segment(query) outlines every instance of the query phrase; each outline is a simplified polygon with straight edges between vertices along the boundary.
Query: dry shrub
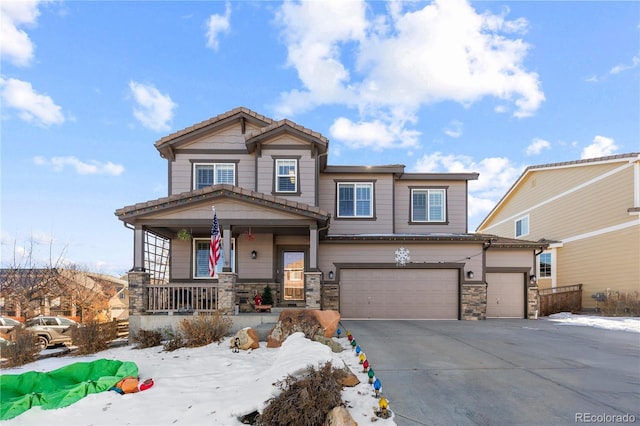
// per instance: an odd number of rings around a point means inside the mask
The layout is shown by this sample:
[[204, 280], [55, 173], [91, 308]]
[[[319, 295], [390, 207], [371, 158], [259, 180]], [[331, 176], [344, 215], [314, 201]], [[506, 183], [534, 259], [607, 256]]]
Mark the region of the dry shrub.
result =
[[82, 326], [73, 328], [72, 331], [72, 343], [78, 347], [77, 354], [82, 355], [91, 354], [105, 350], [109, 348], [109, 343], [117, 338], [117, 324], [114, 322], [100, 323], [93, 321]]
[[312, 426], [322, 426], [330, 410], [341, 404], [342, 379], [346, 376], [345, 370], [335, 368], [328, 362], [318, 368], [308, 367], [305, 375], [299, 378], [289, 375], [283, 380], [276, 383], [282, 391], [278, 396], [270, 399], [267, 406], [263, 412], [257, 419], [256, 425], [267, 426], [303, 425]]
[[232, 320], [227, 316], [222, 316], [218, 311], [212, 315], [195, 317], [191, 319], [185, 319], [180, 324], [180, 334], [184, 342], [184, 346], [189, 347], [195, 347], [207, 345], [214, 342], [220, 342], [227, 334], [231, 328], [232, 324]]
[[35, 362], [40, 352], [38, 344], [38, 336], [31, 332], [22, 328], [15, 328], [11, 334], [12, 340], [7, 344], [0, 345], [0, 358], [4, 358], [6, 360], [2, 367], [11, 367], [23, 365], [31, 362]]
[[603, 315], [608, 316], [640, 316], [640, 295], [637, 291], [631, 292], [624, 292], [607, 290], [603, 295], [606, 295], [605, 300], [599, 302], [598, 306]]
[[142, 329], [135, 333], [132, 334], [132, 342], [136, 344], [136, 349], [140, 349], [158, 346], [162, 344], [163, 336], [162, 332], [158, 329], [154, 330], [148, 330]]
[[166, 351], [173, 351], [181, 348], [185, 346], [185, 341], [179, 332], [176, 333], [172, 328], [166, 328], [165, 333], [166, 341], [164, 342], [163, 349]]

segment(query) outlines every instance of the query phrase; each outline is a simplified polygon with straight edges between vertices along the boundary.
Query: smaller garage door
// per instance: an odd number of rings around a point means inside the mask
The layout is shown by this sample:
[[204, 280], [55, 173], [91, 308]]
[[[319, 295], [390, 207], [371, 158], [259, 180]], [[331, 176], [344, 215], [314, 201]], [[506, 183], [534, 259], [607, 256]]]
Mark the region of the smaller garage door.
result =
[[341, 271], [340, 284], [340, 311], [343, 318], [423, 319], [458, 319], [459, 294], [458, 287], [458, 270], [440, 269], [346, 269]]
[[487, 317], [494, 318], [524, 318], [525, 308], [525, 286], [523, 273], [487, 273]]

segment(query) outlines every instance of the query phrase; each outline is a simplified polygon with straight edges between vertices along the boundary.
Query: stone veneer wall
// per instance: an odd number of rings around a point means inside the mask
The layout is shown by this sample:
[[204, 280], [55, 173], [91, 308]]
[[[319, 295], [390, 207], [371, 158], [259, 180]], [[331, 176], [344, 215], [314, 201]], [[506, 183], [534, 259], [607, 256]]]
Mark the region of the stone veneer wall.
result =
[[338, 284], [330, 283], [323, 283], [321, 289], [321, 310], [332, 310], [339, 311], [339, 288]]
[[145, 272], [131, 271], [128, 275], [129, 303], [129, 316], [139, 315], [143, 315], [147, 312], [148, 286], [150, 282], [150, 274]]
[[479, 284], [462, 284], [461, 295], [461, 320], [486, 320], [487, 296], [487, 287], [486, 283], [481, 283]]
[[321, 272], [307, 272], [304, 274], [305, 280], [305, 288], [306, 308], [313, 309], [321, 309]]
[[239, 307], [239, 311], [242, 313], [254, 312], [253, 301], [256, 293], [262, 295], [265, 286], [269, 286], [271, 288], [274, 302], [277, 305], [280, 298], [278, 284], [271, 282], [261, 282], [257, 283], [254, 282], [250, 283], [236, 283], [235, 288], [236, 291], [235, 302]]
[[539, 289], [537, 285], [529, 285], [527, 289], [527, 319], [538, 319], [539, 312], [540, 306]]

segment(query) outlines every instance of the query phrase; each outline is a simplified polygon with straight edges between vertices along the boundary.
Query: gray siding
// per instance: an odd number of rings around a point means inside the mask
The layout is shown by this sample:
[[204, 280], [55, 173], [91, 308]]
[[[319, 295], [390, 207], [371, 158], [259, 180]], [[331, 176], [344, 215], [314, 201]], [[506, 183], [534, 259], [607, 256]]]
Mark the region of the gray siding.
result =
[[[396, 233], [463, 233], [467, 231], [466, 188], [466, 181], [417, 181], [402, 180], [396, 181], [395, 200], [396, 211], [395, 220], [395, 227]], [[444, 188], [447, 190], [446, 197], [446, 212], [447, 222], [442, 224], [422, 224], [410, 223], [411, 193], [411, 187], [426, 188]]]
[[[332, 214], [331, 226], [329, 230], [329, 234], [393, 234], [393, 178], [391, 174], [373, 174], [369, 175], [357, 174], [332, 174], [320, 176], [319, 191], [319, 207]], [[374, 181], [374, 218], [350, 218], [342, 219], [337, 217], [336, 208], [336, 194], [337, 188], [336, 181], [345, 182], [361, 182]]]

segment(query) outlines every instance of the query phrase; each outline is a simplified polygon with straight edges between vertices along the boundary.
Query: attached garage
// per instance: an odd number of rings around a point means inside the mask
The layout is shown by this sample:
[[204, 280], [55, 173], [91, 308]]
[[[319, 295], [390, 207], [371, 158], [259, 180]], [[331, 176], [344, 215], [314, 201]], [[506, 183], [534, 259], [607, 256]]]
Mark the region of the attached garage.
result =
[[486, 316], [489, 318], [525, 318], [525, 295], [526, 289], [523, 273], [486, 273], [487, 287], [487, 309]]
[[399, 269], [341, 269], [340, 274], [340, 310], [342, 318], [421, 319], [459, 319], [459, 269]]

